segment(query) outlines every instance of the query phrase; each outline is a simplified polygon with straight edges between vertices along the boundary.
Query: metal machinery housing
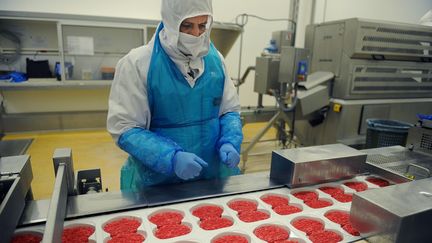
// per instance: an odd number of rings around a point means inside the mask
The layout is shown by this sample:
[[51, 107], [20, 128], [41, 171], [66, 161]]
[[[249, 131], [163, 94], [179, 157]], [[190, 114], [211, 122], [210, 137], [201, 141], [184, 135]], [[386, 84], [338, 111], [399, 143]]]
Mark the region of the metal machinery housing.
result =
[[[416, 123], [418, 113], [432, 114], [432, 28], [425, 26], [354, 18], [311, 25], [306, 28], [305, 49], [279, 45], [280, 54], [257, 57], [256, 63], [255, 92], [262, 94], [271, 94], [273, 90], [285, 83], [289, 86], [298, 81], [299, 87], [298, 93], [299, 107], [295, 114], [296, 121], [294, 131], [301, 144], [307, 146], [333, 143], [337, 142], [361, 148], [364, 143], [367, 128], [366, 119], [371, 118], [399, 120], [411, 123]], [[308, 60], [308, 75], [305, 81], [296, 80], [297, 67], [299, 60]], [[290, 124], [290, 119], [284, 119]], [[282, 87], [279, 92], [284, 93]]]
[[432, 114], [432, 28], [425, 26], [353, 18], [308, 26], [306, 30], [305, 48], [311, 50], [310, 72], [327, 71], [334, 73], [335, 77], [328, 85], [330, 93], [329, 109], [321, 125], [312, 126], [306, 121], [300, 121], [296, 123], [297, 135], [304, 145], [324, 144], [336, 142], [341, 142], [348, 145], [356, 145], [364, 143], [364, 138], [366, 130], [366, 119], [370, 118], [391, 119], [415, 123], [417, 113]]

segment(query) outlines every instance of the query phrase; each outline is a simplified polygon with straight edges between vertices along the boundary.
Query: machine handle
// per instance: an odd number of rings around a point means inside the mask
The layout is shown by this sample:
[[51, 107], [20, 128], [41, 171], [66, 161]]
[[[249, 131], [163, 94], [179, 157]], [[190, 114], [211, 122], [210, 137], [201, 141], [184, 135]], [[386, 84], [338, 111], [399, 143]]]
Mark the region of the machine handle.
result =
[[409, 169], [411, 166], [419, 169], [422, 170], [426, 171], [427, 175], [427, 177], [431, 177], [431, 173], [429, 169], [428, 168], [415, 164], [412, 163], [408, 164], [406, 171], [406, 175], [407, 173], [408, 175]]

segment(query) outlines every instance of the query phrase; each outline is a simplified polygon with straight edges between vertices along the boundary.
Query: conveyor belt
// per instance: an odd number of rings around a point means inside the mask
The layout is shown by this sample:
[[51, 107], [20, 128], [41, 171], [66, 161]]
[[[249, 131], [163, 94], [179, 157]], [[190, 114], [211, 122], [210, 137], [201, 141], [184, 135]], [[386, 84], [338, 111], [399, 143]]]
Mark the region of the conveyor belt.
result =
[[[366, 180], [370, 176], [362, 175], [352, 179], [329, 183], [293, 189], [290, 189], [286, 187], [269, 189], [251, 192], [245, 192], [238, 194], [226, 194], [213, 198], [197, 198], [191, 201], [144, 208], [115, 213], [108, 212], [103, 215], [82, 218], [65, 222], [65, 229], [72, 227], [87, 225], [93, 228], [94, 232], [89, 239], [98, 242], [105, 242], [110, 238], [109, 234], [105, 232], [103, 228], [107, 222], [124, 217], [137, 219], [141, 223], [137, 232], [146, 238], [145, 242], [210, 242], [217, 237], [228, 234], [240, 235], [245, 237], [251, 242], [264, 242], [254, 234], [254, 230], [258, 227], [265, 225], [275, 225], [283, 227], [289, 231], [290, 235], [289, 240], [299, 240], [299, 242], [311, 242], [308, 236], [302, 231], [295, 228], [292, 224], [295, 220], [302, 219], [314, 219], [323, 223], [325, 230], [333, 232], [339, 235], [344, 239], [340, 242], [348, 242], [359, 240], [361, 237], [352, 235], [347, 232], [338, 224], [328, 219], [325, 215], [330, 212], [342, 212], [349, 213], [351, 202], [340, 202], [328, 194], [318, 188], [326, 186], [337, 188], [341, 190], [350, 197], [356, 191], [343, 184], [347, 182], [364, 182], [370, 190], [379, 187]], [[173, 211], [180, 212], [184, 217], [181, 224], [186, 225], [192, 229], [189, 234], [168, 239], [159, 239], [155, 236], [156, 226], [149, 221], [149, 217], [157, 213], [168, 211]], [[229, 227], [213, 230], [205, 230], [199, 227], [200, 219], [192, 215], [191, 211], [195, 208], [204, 205], [216, 205], [223, 208], [223, 215], [221, 216], [233, 221], [233, 225]], [[227, 205], [234, 200], [244, 200], [255, 202], [258, 206], [257, 210], [268, 214], [270, 218], [254, 222], [244, 222], [239, 219], [237, 212]], [[262, 197], [273, 195], [284, 197], [289, 200], [289, 204], [301, 208], [302, 212], [286, 215], [280, 215], [273, 210], [271, 206], [263, 201]], [[332, 205], [322, 208], [312, 208], [303, 201], [292, 194], [303, 191], [309, 191], [314, 192], [318, 195], [318, 199], [331, 203]], [[34, 232], [37, 234], [41, 234], [45, 228], [41, 225], [19, 228], [16, 233], [23, 232]]]

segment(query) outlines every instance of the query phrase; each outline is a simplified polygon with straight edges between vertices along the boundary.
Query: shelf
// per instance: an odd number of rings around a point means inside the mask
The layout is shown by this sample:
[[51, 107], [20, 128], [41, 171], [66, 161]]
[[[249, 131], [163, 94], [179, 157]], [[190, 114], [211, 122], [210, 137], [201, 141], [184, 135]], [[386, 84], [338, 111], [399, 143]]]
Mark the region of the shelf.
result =
[[89, 89], [110, 87], [113, 80], [74, 80], [58, 81], [54, 78], [52, 79], [29, 79], [28, 81], [19, 83], [13, 83], [4, 81], [0, 82], [0, 91], [13, 90], [25, 90], [46, 89], [65, 89], [76, 88]]

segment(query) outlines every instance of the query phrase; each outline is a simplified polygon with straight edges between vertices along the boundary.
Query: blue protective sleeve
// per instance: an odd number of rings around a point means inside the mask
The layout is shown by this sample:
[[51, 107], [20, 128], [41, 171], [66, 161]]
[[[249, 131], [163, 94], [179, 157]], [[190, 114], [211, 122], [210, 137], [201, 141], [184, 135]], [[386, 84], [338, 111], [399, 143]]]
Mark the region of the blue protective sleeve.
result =
[[223, 144], [228, 143], [232, 144], [239, 154], [240, 152], [240, 146], [243, 140], [242, 127], [241, 121], [239, 113], [235, 112], [228, 112], [219, 118], [220, 120], [220, 138], [218, 142], [218, 148], [220, 148]]
[[132, 128], [122, 134], [118, 140], [119, 147], [141, 162], [147, 167], [159, 173], [170, 175], [174, 173], [172, 159], [177, 151], [183, 151], [183, 149], [173, 141], [167, 138], [163, 137], [143, 128]]
[[417, 117], [422, 120], [432, 120], [432, 113], [431, 115], [421, 114], [417, 114]]

